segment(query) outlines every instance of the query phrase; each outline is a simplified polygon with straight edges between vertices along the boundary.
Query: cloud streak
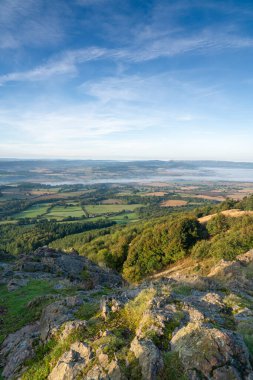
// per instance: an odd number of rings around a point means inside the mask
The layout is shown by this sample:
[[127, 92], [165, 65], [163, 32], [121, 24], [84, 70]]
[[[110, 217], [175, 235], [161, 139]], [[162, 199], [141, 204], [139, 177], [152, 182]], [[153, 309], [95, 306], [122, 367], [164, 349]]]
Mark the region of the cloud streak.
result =
[[37, 81], [44, 80], [53, 76], [62, 75], [74, 75], [77, 71], [77, 66], [82, 63], [96, 60], [104, 56], [106, 51], [105, 49], [93, 48], [88, 48], [86, 49], [80, 49], [72, 51], [68, 51], [60, 55], [59, 57], [49, 60], [46, 64], [38, 66], [33, 69], [27, 71], [19, 72], [15, 72], [0, 76], [0, 86], [8, 82], [19, 81]]
[[52, 7], [52, 3], [47, 0], [28, 0], [24, 1], [14, 0], [2, 0], [0, 3], [0, 49], [16, 49], [24, 46], [27, 47], [36, 46], [40, 47], [46, 45], [48, 46], [58, 44], [63, 38], [65, 33], [63, 23], [62, 14], [67, 11], [66, 3], [56, 0], [54, 1], [55, 7]]
[[123, 49], [112, 49], [97, 47], [92, 47], [66, 51], [49, 60], [47, 63], [38, 66], [30, 70], [21, 72], [15, 72], [0, 76], [0, 86], [7, 82], [18, 81], [34, 81], [43, 80], [50, 77], [60, 75], [75, 75], [78, 71], [78, 66], [87, 62], [101, 60], [101, 59], [118, 62], [138, 63], [158, 59], [164, 57], [172, 57], [192, 53], [206, 53], [216, 51], [221, 53], [226, 49], [241, 49], [253, 47], [253, 38], [243, 37], [227, 34], [214, 34], [206, 30], [203, 34], [195, 37], [182, 37], [178, 38], [166, 37], [151, 41], [149, 41], [145, 44], [130, 47]]

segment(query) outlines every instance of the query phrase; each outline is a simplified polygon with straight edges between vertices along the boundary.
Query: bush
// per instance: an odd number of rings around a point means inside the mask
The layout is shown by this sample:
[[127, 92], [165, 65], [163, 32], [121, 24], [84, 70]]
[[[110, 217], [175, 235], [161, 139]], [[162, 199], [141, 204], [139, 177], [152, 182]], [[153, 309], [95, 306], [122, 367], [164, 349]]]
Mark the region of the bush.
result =
[[207, 258], [210, 254], [211, 242], [207, 240], [201, 240], [196, 243], [192, 249], [192, 254], [193, 258], [200, 259]]
[[229, 227], [229, 223], [227, 217], [222, 214], [218, 214], [218, 215], [214, 217], [209, 221], [208, 222], [206, 228], [207, 226], [207, 230], [210, 235], [213, 236], [220, 233], [227, 231]]
[[191, 247], [200, 239], [207, 236], [206, 229], [199, 223], [195, 217], [183, 216], [184, 217], [175, 218], [165, 223], [160, 223], [152, 227], [148, 227], [133, 240], [129, 249], [127, 258], [123, 267], [123, 274], [126, 279], [130, 281], [139, 281], [146, 276], [160, 270], [165, 266], [181, 259], [187, 255]]

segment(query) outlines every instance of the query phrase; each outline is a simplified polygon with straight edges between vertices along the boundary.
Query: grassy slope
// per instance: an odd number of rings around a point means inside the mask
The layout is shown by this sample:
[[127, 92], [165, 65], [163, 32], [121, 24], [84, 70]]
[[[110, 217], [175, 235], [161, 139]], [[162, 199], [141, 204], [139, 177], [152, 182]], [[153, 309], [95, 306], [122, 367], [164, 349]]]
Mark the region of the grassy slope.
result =
[[0, 345], [8, 334], [17, 330], [36, 319], [45, 303], [41, 302], [36, 306], [27, 310], [27, 304], [32, 300], [37, 297], [47, 295], [55, 292], [53, 290], [53, 284], [46, 281], [38, 281], [32, 281], [26, 286], [19, 289], [15, 291], [9, 292], [6, 286], [0, 285], [0, 308], [2, 309], [1, 318], [2, 322], [0, 325]]
[[85, 205], [85, 209], [87, 210], [89, 214], [102, 214], [111, 213], [120, 212], [124, 210], [129, 211], [133, 211], [138, 208], [143, 206], [142, 204], [122, 205], [118, 205], [114, 204], [116, 205]]

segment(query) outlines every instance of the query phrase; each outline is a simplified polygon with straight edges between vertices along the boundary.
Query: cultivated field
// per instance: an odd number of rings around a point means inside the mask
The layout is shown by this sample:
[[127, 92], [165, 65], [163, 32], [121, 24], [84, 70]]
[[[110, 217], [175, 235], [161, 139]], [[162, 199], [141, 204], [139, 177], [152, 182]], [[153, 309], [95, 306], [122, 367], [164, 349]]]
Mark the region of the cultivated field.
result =
[[84, 215], [84, 213], [82, 209], [79, 205], [68, 205], [66, 206], [54, 206], [54, 207], [50, 209], [50, 211], [46, 216], [47, 218], [52, 219], [63, 219], [69, 217], [80, 217]]
[[198, 199], [208, 200], [221, 202], [225, 200], [226, 198], [223, 196], [210, 195], [200, 194], [187, 194], [181, 193], [183, 194], [179, 194], [183, 197], [192, 197]]
[[103, 201], [100, 203], [107, 205], [121, 204], [125, 203], [121, 200], [117, 199], [108, 199]]
[[21, 212], [15, 215], [15, 218], [19, 219], [22, 218], [36, 218], [47, 213], [47, 211], [50, 206], [49, 204], [37, 204], [30, 206], [28, 209]]
[[90, 215], [103, 214], [115, 213], [125, 211], [133, 211], [138, 208], [143, 207], [143, 205], [141, 204], [133, 204], [129, 205], [123, 204], [116, 204], [106, 205], [103, 204], [99, 205], [85, 205], [85, 208], [86, 210]]
[[187, 205], [188, 202], [183, 200], [167, 200], [169, 201], [165, 201], [161, 203], [161, 206], [164, 207], [179, 207]]
[[142, 194], [145, 196], [149, 196], [162, 197], [166, 195], [167, 193], [168, 192], [158, 191], [156, 192], [150, 192]]

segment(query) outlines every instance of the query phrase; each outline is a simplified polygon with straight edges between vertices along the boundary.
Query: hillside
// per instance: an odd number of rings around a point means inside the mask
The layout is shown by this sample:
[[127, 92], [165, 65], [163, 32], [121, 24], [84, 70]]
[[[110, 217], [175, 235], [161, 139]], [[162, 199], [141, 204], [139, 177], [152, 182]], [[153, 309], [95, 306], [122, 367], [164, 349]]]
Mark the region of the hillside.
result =
[[252, 211], [244, 210], [222, 210], [226, 203], [211, 208], [211, 214], [199, 217], [197, 213], [187, 212], [178, 212], [166, 217], [150, 219], [124, 227], [114, 227], [104, 233], [100, 231], [88, 232], [67, 236], [61, 239], [54, 240], [50, 245], [53, 249], [59, 249], [70, 252], [74, 249], [98, 264], [116, 270], [121, 273], [126, 280], [132, 283], [138, 282], [149, 276], [170, 266], [185, 258], [191, 257], [194, 262], [204, 261], [206, 265], [213, 264], [222, 259], [233, 259], [238, 255], [252, 248], [253, 244], [253, 218]]
[[[253, 223], [252, 196], [237, 202], [228, 200], [218, 205], [208, 206], [192, 211], [177, 211], [167, 216], [152, 218], [124, 226], [119, 226], [97, 221], [93, 224], [60, 224], [44, 222], [32, 225], [3, 226], [2, 231], [2, 245], [9, 249], [0, 253], [0, 379], [17, 380], [67, 380], [77, 379], [94, 380], [159, 380], [163, 379], [180, 380], [248, 380], [253, 379]], [[13, 247], [28, 247], [27, 253], [10, 254]], [[36, 250], [26, 244], [32, 240], [33, 247], [39, 246]], [[49, 241], [50, 247], [40, 246]], [[202, 217], [208, 219], [201, 223]]]

